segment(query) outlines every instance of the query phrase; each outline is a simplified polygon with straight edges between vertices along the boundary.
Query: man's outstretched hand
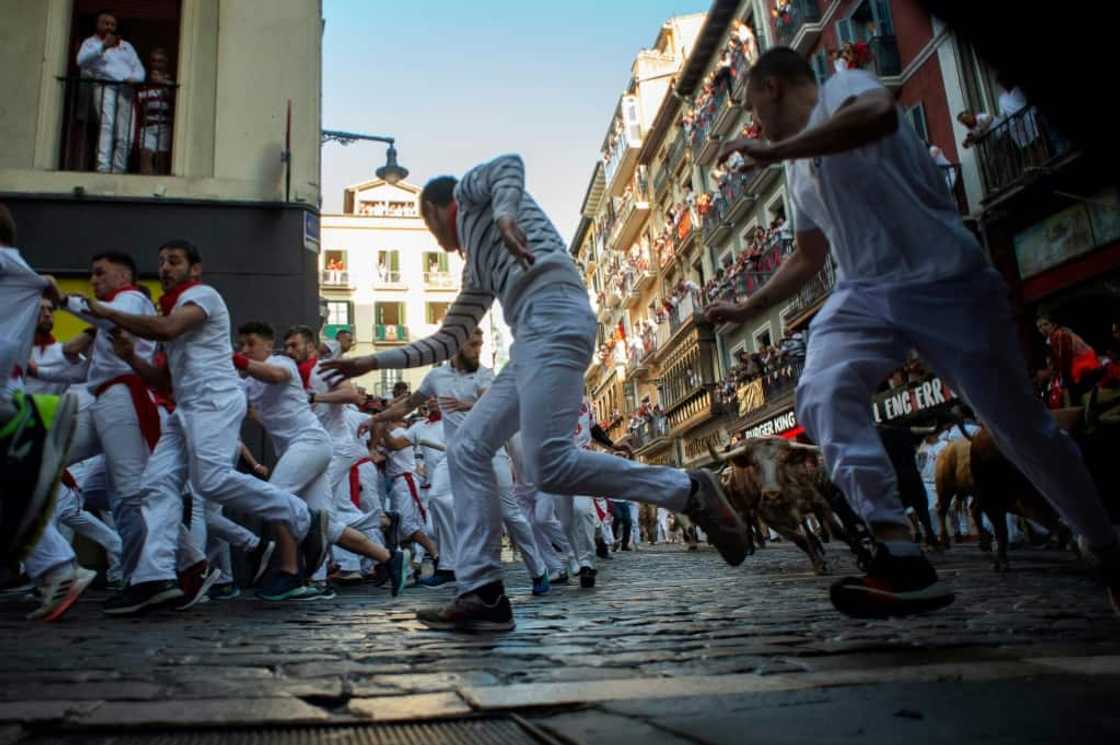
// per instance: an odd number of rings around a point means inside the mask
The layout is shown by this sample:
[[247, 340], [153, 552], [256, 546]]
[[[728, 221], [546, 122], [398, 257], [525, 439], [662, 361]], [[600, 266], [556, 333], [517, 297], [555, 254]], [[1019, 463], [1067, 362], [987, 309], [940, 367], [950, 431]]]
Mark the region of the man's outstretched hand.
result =
[[320, 367], [324, 374], [324, 379], [332, 388], [347, 379], [359, 376], [377, 369], [376, 361], [373, 355], [359, 357], [334, 359], [321, 362]]
[[745, 318], [745, 314], [741, 306], [737, 303], [725, 302], [720, 301], [712, 304], [705, 309], [704, 314], [707, 320], [712, 323], [729, 323], [742, 322]]
[[527, 267], [533, 265], [535, 258], [529, 250], [528, 239], [514, 217], [503, 216], [496, 219], [496, 224], [503, 241], [508, 251], [520, 262]]

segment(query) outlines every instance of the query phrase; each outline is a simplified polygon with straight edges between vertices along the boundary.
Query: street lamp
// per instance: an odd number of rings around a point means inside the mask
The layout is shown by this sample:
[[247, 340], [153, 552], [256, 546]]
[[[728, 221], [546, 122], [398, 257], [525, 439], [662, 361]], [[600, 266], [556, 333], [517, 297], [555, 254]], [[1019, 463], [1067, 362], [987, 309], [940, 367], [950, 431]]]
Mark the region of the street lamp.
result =
[[392, 186], [408, 177], [409, 171], [397, 164], [397, 151], [395, 147], [395, 138], [331, 130], [321, 130], [321, 145], [332, 141], [346, 146], [358, 141], [375, 141], [389, 144], [386, 154], [386, 164], [375, 171], [376, 176]]

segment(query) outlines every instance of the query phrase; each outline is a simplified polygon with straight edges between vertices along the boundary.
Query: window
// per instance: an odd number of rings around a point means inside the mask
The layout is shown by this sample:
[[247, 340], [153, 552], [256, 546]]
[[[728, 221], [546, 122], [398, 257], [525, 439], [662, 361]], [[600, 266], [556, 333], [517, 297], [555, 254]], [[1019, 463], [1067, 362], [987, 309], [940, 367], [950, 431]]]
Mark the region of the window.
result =
[[114, 82], [95, 82], [94, 78], [105, 78], [101, 68], [103, 57], [100, 53], [81, 54], [83, 42], [92, 41], [88, 51], [97, 49], [95, 36], [98, 14], [107, 4], [100, 0], [74, 0], [66, 76], [60, 81], [64, 88], [64, 105], [60, 146], [60, 170], [156, 175], [170, 175], [180, 29], [180, 0], [152, 0], [129, 3], [116, 13], [117, 34], [136, 53], [134, 58], [126, 57], [127, 47], [120, 48], [115, 55], [126, 63], [139, 64], [143, 69], [144, 83]]
[[928, 144], [929, 138], [926, 121], [924, 106], [921, 102], [905, 111], [905, 117], [907, 121], [922, 140]]
[[449, 288], [453, 286], [453, 281], [450, 273], [448, 253], [441, 251], [436, 252], [425, 252], [422, 257], [424, 272], [424, 280], [427, 285], [439, 288]]
[[347, 256], [345, 251], [337, 250], [323, 251], [323, 266], [320, 277], [320, 283], [325, 286], [338, 286], [345, 287], [349, 286], [349, 275], [347, 269]]
[[384, 250], [378, 252], [377, 279], [379, 283], [399, 283], [401, 280], [399, 258], [399, 251], [393, 250]]
[[351, 321], [351, 305], [349, 302], [337, 301], [327, 301], [327, 325], [350, 325]]
[[764, 348], [772, 345], [771, 325], [768, 321], [765, 325], [755, 330], [753, 337], [755, 344], [755, 352], [760, 351]]
[[450, 302], [428, 302], [426, 305], [426, 324], [435, 325], [442, 323], [447, 313], [450, 306]]
[[382, 326], [395, 325], [406, 325], [405, 304], [400, 302], [379, 302], [375, 304], [375, 323]]

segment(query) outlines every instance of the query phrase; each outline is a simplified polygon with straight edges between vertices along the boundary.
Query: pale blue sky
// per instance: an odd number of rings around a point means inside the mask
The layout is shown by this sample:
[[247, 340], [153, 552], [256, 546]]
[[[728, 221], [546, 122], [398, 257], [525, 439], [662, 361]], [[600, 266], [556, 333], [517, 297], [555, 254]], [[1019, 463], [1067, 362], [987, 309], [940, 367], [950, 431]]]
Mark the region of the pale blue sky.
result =
[[[551, 216], [563, 236], [569, 240], [578, 222], [578, 209], [616, 101], [628, 79], [631, 62], [639, 49], [652, 45], [662, 23], [670, 16], [707, 10], [711, 0], [563, 0], [556, 2], [417, 0], [324, 0], [323, 127], [397, 137], [400, 163], [411, 171], [409, 181], [422, 185], [428, 177], [445, 173], [457, 175], [477, 163], [504, 152], [519, 152], [526, 160], [528, 188]], [[373, 170], [384, 163], [384, 146], [372, 143], [342, 147], [334, 143], [323, 147], [323, 211], [339, 212], [343, 186], [373, 177]]]

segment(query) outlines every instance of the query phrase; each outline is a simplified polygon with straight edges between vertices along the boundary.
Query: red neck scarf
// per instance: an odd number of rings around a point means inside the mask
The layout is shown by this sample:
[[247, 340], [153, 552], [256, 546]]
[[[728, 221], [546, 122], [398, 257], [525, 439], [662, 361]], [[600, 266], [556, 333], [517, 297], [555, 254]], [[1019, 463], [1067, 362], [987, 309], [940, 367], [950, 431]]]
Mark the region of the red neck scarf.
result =
[[102, 302], [111, 302], [119, 295], [124, 292], [131, 291], [139, 291], [138, 287], [130, 284], [112, 291], [108, 293], [104, 296], [99, 298]]
[[43, 351], [49, 346], [56, 343], [56, 338], [49, 332], [42, 332], [36, 331], [34, 341], [34, 345], [38, 347]]
[[188, 279], [175, 286], [160, 297], [159, 303], [162, 314], [165, 316], [169, 315], [175, 306], [180, 296], [187, 290], [193, 287], [201, 284], [199, 280]]
[[304, 362], [298, 363], [297, 367], [300, 375], [303, 386], [305, 389], [309, 389], [310, 376], [312, 371], [318, 362], [318, 357], [310, 357]]
[[437, 407], [436, 407], [429, 411], [428, 422], [433, 423], [441, 422], [442, 416], [441, 410]]

